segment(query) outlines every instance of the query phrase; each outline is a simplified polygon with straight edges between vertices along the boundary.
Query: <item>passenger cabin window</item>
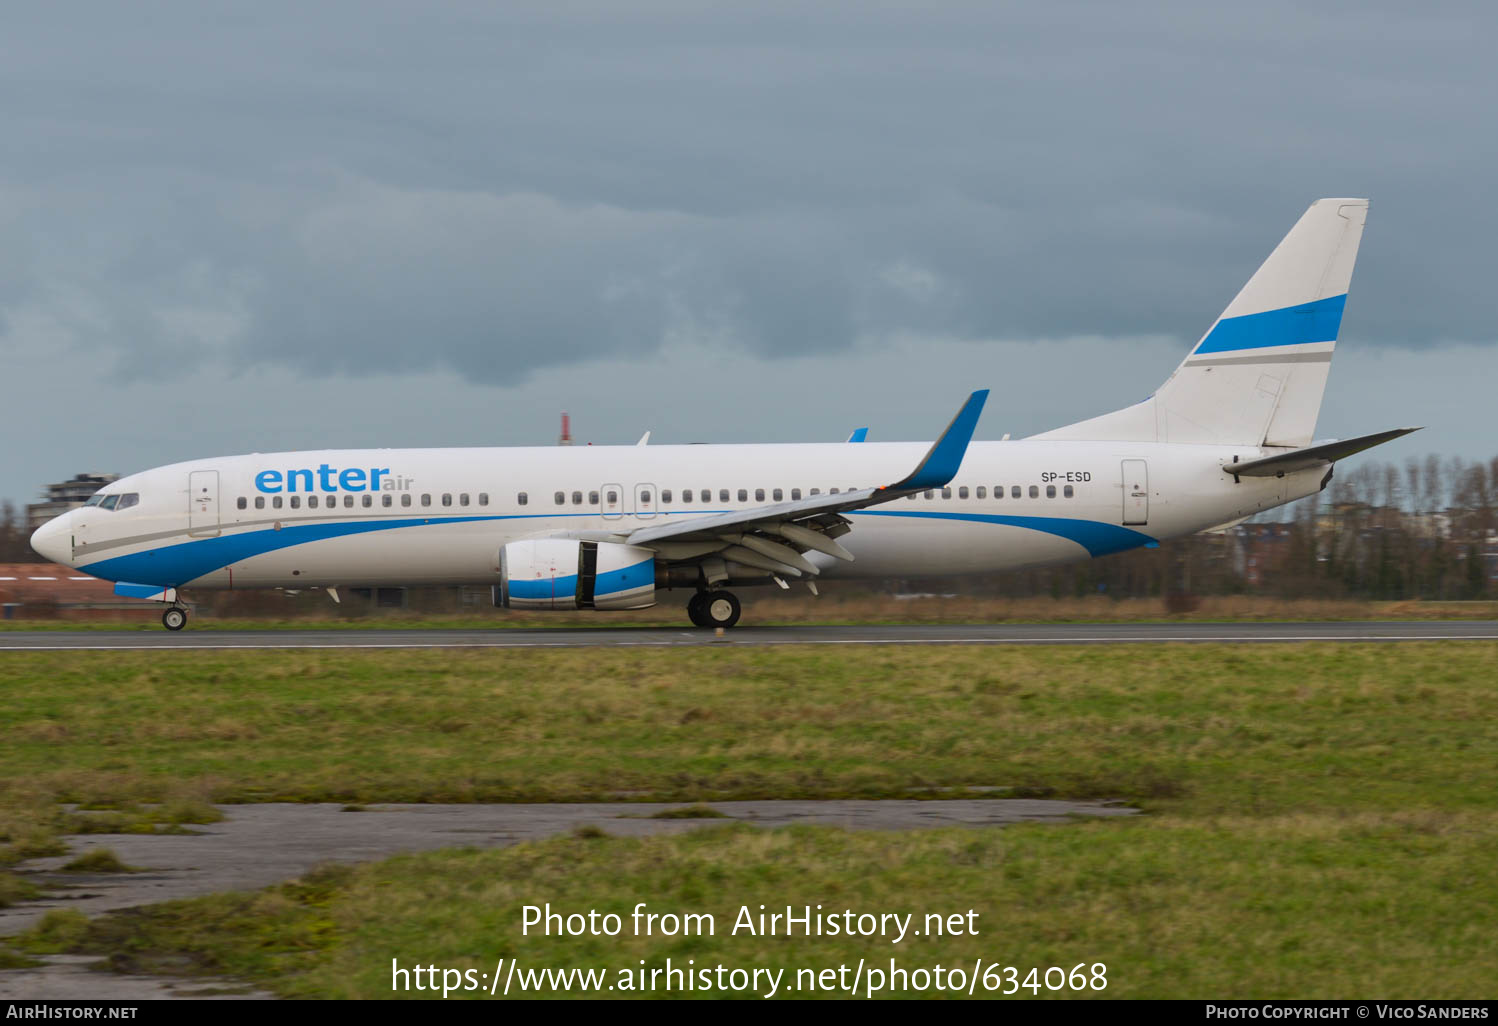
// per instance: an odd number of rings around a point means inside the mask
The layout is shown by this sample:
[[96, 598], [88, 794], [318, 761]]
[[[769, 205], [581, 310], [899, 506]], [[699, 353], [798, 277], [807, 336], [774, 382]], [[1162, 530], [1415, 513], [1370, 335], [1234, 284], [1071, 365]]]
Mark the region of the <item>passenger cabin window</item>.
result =
[[265, 496], [256, 496], [254, 505], [257, 510], [265, 508]]
[[590, 505], [599, 505], [599, 493], [595, 490], [589, 492], [589, 497], [588, 501]]
[[412, 498], [410, 493], [403, 493], [401, 496], [401, 507], [410, 507], [412, 504]]
[[297, 509], [301, 507], [301, 503], [300, 496], [296, 495], [292, 495], [289, 499], [290, 508]]
[[702, 489], [699, 494], [700, 501], [704, 503], [711, 503], [712, 501], [711, 489]]
[[238, 509], [243, 510], [247, 508], [247, 501], [246, 497], [238, 497], [236, 504]]
[[381, 496], [381, 503], [382, 507], [391, 507], [393, 504], [393, 497], [389, 494], [385, 494]]
[[924, 491], [923, 495], [926, 500], [933, 500], [935, 495], [933, 490], [928, 489]]
[[719, 503], [726, 503], [730, 501], [730, 494], [728, 489], [719, 489]]
[[801, 489], [797, 488], [793, 488], [791, 491], [791, 499], [796, 502], [802, 498]]
[[421, 505], [428, 508], [431, 504], [431, 497], [430, 493], [423, 493], [421, 496]]
[[663, 489], [661, 493], [661, 500], [662, 504], [668, 504], [672, 502], [672, 491], [668, 489]]
[[941, 489], [942, 499], [952, 499], [952, 489], [948, 486]]
[[985, 499], [987, 494], [986, 486], [977, 486], [975, 490], [975, 497], [978, 499]]
[[693, 489], [684, 489], [681, 493], [681, 499], [684, 504], [689, 504], [693, 502]]
[[834, 487], [829, 489], [829, 494], [839, 494], [840, 492], [839, 488]]
[[918, 497], [916, 493], [913, 492], [905, 496], [906, 500], [913, 501]]
[[[343, 504], [345, 508], [353, 508], [355, 504], [353, 495], [349, 494], [345, 494], [343, 497]], [[363, 497], [367, 500], [368, 496]]]
[[748, 494], [747, 489], [740, 488], [737, 492], [738, 500], [740, 502], [748, 502]]
[[1046, 488], [1046, 498], [1055, 498], [1057, 493], [1056, 487], [1053, 485], [1048, 485]]
[[652, 500], [651, 493], [648, 489], [639, 492], [639, 505], [642, 507], [646, 507], [650, 506]]
[[583, 499], [583, 493], [579, 490], [572, 491], [572, 505], [582, 505]]
[[560, 491], [554, 492], [554, 504], [560, 506], [565, 504], [565, 493]]
[[519, 492], [517, 496], [517, 505], [524, 506], [528, 504], [528, 494], [525, 492]]
[[1021, 487], [1016, 485], [1011, 487], [1011, 497], [1017, 499], [1021, 497]]
[[781, 488], [775, 488], [772, 493], [772, 497], [773, 501], [780, 502], [783, 498], [783, 493]]
[[1066, 498], [1072, 498], [1074, 495], [1074, 489], [1072, 485], [1065, 485], [1063, 491], [1063, 496]]
[[1030, 485], [1028, 490], [1030, 498], [1037, 498], [1039, 494], [1038, 486], [1034, 485]]
[[479, 493], [478, 498], [478, 506], [487, 506], [489, 502], [489, 498], [488, 493]]
[[611, 507], [617, 504], [619, 500], [618, 493], [612, 489], [606, 492], [606, 498], [607, 502]]
[[373, 504], [373, 496], [366, 493], [361, 498], [361, 503], [364, 508], [370, 508]]
[[460, 506], [466, 507], [470, 505], [470, 497], [468, 493], [460, 493], [458, 499]]
[[325, 504], [327, 508], [336, 508], [337, 504], [337, 495], [327, 495]]
[[965, 486], [960, 486], [958, 492], [959, 499], [969, 499], [969, 489]]
[[765, 491], [762, 487], [755, 490], [755, 502], [765, 502]]
[[272, 506], [276, 509], [281, 509], [283, 505], [282, 498], [281, 496], [276, 496], [272, 498]]
[[314, 509], [319, 507], [319, 498], [316, 494], [307, 496], [307, 505], [309, 509]]
[[812, 488], [808, 491], [810, 496], [815, 496], [821, 494], [820, 489], [816, 488]]
[[444, 507], [451, 507], [453, 501], [451, 493], [443, 493], [441, 496], [441, 505]]

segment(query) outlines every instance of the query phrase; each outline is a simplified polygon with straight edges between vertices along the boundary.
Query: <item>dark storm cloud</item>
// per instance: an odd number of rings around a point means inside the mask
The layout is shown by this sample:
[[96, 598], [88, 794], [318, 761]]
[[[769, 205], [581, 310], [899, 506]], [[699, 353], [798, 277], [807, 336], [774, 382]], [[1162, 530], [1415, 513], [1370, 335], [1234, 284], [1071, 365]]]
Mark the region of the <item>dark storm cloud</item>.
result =
[[1396, 346], [1494, 338], [1489, 241], [1497, 227], [1489, 190], [1498, 136], [1485, 128], [1496, 81], [1485, 49], [1498, 23], [1490, 5], [1117, 3], [716, 5], [660, 4], [257, 4], [230, 9], [192, 4], [50, 4], [10, 18], [0, 46], [1, 345], [55, 347], [148, 379], [210, 363], [239, 369], [274, 363], [315, 375], [449, 369], [478, 382], [511, 383], [540, 368], [604, 357], [645, 357], [675, 340], [770, 356], [838, 351], [859, 338], [918, 333], [979, 338], [1200, 333], [1309, 201], [1321, 195], [1371, 195], [1375, 201], [1346, 331]]

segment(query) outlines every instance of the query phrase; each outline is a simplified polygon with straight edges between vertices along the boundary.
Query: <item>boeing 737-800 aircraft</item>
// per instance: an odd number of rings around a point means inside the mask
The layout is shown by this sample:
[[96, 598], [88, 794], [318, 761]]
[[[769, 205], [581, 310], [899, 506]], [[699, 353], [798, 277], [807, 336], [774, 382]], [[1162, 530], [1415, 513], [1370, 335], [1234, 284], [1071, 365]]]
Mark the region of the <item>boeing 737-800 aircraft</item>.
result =
[[1088, 559], [1224, 526], [1323, 489], [1334, 461], [1416, 429], [1402, 428], [1340, 442], [1311, 443], [1368, 205], [1364, 199], [1321, 199], [1310, 207], [1172, 375], [1149, 399], [1115, 412], [1018, 441], [970, 442], [988, 392], [974, 392], [935, 443], [772, 444], [320, 451], [232, 456], [173, 464], [120, 479], [34, 533], [32, 547], [49, 559], [116, 583], [117, 594], [165, 602], [164, 626], [177, 631], [187, 622], [182, 589], [328, 588], [415, 585], [490, 585], [501, 608], [625, 610], [652, 606], [667, 588], [688, 592], [688, 617], [700, 627], [733, 626], [741, 613], [735, 587], [846, 576], [922, 576], [985, 573]]

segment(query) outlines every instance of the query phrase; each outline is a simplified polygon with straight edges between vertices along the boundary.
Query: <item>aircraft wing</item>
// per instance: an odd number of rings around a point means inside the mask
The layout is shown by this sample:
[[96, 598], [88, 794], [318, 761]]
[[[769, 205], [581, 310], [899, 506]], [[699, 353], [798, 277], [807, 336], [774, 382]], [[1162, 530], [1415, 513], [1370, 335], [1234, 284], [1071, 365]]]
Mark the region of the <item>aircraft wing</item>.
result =
[[1273, 476], [1327, 465], [1335, 461], [1421, 429], [1417, 427], [1404, 427], [1344, 440], [1314, 445], [1239, 463], [1224, 463], [1221, 468], [1227, 473], [1237, 476]]
[[663, 543], [717, 543], [718, 547], [691, 557], [716, 555], [762, 569], [798, 576], [803, 572], [818, 574], [817, 568], [799, 554], [813, 549], [850, 561], [852, 556], [832, 539], [852, 528], [839, 514], [898, 499], [915, 492], [946, 485], [958, 471], [988, 395], [987, 389], [972, 393], [945, 430], [910, 474], [891, 484], [811, 497], [801, 500], [691, 518], [674, 518], [668, 523], [639, 528], [624, 537], [627, 544], [666, 547]]

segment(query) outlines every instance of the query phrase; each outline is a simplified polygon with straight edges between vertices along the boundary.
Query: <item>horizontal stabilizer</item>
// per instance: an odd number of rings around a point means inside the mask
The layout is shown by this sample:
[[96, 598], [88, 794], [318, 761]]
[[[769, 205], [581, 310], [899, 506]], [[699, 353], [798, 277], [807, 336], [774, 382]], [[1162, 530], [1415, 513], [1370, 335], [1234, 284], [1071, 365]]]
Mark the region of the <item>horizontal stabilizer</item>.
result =
[[1225, 463], [1222, 470], [1236, 476], [1273, 476], [1322, 466], [1363, 451], [1421, 429], [1417, 427], [1404, 427], [1350, 439], [1315, 445], [1241, 463]]

